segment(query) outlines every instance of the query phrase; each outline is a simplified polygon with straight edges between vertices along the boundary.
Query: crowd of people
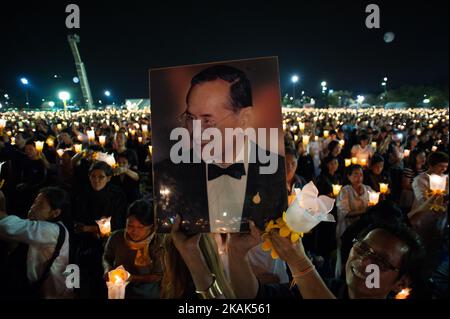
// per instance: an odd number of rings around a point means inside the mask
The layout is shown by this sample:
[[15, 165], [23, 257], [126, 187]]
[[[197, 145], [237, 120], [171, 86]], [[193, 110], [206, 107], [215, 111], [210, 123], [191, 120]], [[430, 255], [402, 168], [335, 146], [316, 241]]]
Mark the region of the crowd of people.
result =
[[[205, 233], [189, 236], [180, 231], [181, 216], [174, 219], [171, 234], [159, 234], [154, 223], [152, 173], [151, 112], [147, 110], [131, 110], [81, 111], [76, 113], [24, 112], [2, 113], [0, 122], [0, 271], [7, 279], [0, 289], [0, 295], [9, 298], [108, 298], [107, 284], [111, 270], [122, 266], [131, 274], [124, 298], [352, 298], [393, 298], [409, 294], [409, 298], [448, 298], [448, 223], [447, 219], [449, 119], [448, 110], [430, 109], [388, 110], [380, 109], [283, 109], [287, 192], [291, 194], [311, 181], [315, 184], [320, 194], [335, 198], [334, 215], [337, 223], [321, 223], [294, 244], [275, 230], [268, 234], [279, 258], [273, 260], [270, 254], [261, 249], [262, 231], [250, 222], [250, 233], [213, 234]], [[379, 288], [370, 290], [366, 284], [368, 264], [376, 264], [380, 269]], [[80, 270], [80, 284], [78, 288], [67, 287], [66, 266], [76, 264]], [[432, 175], [446, 180], [441, 191], [433, 191], [430, 181]], [[102, 234], [98, 221], [110, 217], [111, 234]], [[370, 194], [377, 194], [375, 202]]]

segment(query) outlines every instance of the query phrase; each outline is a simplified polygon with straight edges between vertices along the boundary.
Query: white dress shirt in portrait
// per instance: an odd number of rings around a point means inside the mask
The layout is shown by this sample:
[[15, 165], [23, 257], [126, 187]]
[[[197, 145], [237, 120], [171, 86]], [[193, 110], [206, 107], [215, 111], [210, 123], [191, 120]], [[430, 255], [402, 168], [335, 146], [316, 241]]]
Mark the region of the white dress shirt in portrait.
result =
[[237, 179], [227, 175], [223, 175], [210, 181], [208, 179], [208, 165], [218, 165], [216, 164], [206, 164], [207, 189], [209, 213], [210, 231], [214, 233], [240, 232], [241, 221], [246, 191], [248, 172], [249, 158], [251, 143], [248, 143], [248, 149], [247, 156], [245, 156], [245, 146], [241, 148], [240, 152], [238, 154], [237, 159], [244, 159], [245, 174], [239, 179]]

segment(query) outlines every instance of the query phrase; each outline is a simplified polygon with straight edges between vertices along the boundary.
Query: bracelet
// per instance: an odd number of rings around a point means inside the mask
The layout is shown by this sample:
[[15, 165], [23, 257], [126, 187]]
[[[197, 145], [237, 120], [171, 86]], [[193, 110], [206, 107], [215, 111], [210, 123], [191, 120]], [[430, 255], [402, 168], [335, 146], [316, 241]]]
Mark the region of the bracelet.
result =
[[[295, 261], [295, 264], [298, 266], [303, 266], [304, 262], [305, 263], [309, 266], [311, 262], [309, 258], [306, 255], [304, 256], [299, 260]], [[304, 267], [300, 267], [298, 268], [302, 268]]]
[[300, 278], [311, 272], [315, 269], [315, 267], [312, 263], [311, 265], [307, 267], [304, 271], [302, 271], [298, 274], [292, 275], [293, 278], [290, 285], [290, 289], [292, 289], [297, 282], [296, 278]]
[[292, 275], [294, 279], [295, 278], [302, 277], [306, 275], [315, 269], [315, 267], [313, 264], [311, 265], [307, 268], [299, 273], [294, 275]]
[[215, 299], [222, 295], [223, 293], [216, 280], [216, 276], [213, 274], [211, 274], [213, 278], [213, 280], [211, 284], [208, 289], [203, 291], [197, 290], [196, 291], [197, 295], [198, 293], [202, 299]]

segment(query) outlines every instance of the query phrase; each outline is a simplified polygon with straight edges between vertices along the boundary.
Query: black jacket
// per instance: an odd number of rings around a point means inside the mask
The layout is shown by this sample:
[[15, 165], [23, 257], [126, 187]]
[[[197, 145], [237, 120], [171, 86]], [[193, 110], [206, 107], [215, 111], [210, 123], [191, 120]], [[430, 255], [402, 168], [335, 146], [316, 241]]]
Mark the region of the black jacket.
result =
[[[183, 218], [182, 228], [186, 233], [210, 232], [206, 175], [206, 162], [174, 164], [168, 159], [154, 165], [154, 191], [158, 230], [160, 232], [170, 232], [170, 223], [169, 219], [178, 214]], [[240, 232], [248, 231], [248, 220], [253, 220], [260, 229], [264, 228], [265, 223], [272, 219], [280, 217], [287, 207], [287, 200], [285, 166], [284, 157], [277, 155], [278, 163], [278, 170], [273, 174], [259, 174], [259, 168], [267, 165], [261, 164], [256, 156], [256, 163], [249, 163], [245, 198]], [[261, 202], [254, 201], [254, 197], [258, 192]], [[255, 152], [256, 148], [252, 146], [251, 151]], [[169, 189], [169, 194], [163, 191]]]

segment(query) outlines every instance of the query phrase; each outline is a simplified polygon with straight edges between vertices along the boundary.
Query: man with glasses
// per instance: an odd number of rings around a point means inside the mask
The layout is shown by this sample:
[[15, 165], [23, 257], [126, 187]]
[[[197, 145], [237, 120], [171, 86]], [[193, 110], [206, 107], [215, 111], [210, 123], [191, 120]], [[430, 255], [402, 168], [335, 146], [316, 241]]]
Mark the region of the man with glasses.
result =
[[[285, 188], [285, 172], [284, 157], [264, 150], [246, 137], [240, 148], [235, 135], [232, 142], [225, 139], [225, 129], [240, 129], [245, 130], [252, 127], [253, 117], [253, 102], [250, 82], [244, 72], [231, 66], [223, 65], [215, 65], [205, 69], [193, 77], [186, 98], [186, 109], [180, 116], [181, 125], [189, 131], [193, 145], [189, 152], [189, 163], [174, 163], [169, 159], [156, 164], [154, 172], [155, 184], [156, 207], [160, 231], [167, 231], [170, 226], [170, 218], [179, 213], [183, 218], [182, 229], [188, 233], [205, 232], [215, 232], [222, 233], [248, 231], [248, 219], [254, 220], [258, 227], [263, 228], [266, 221], [280, 216], [287, 206], [287, 196]], [[201, 124], [201, 132], [209, 128], [215, 128], [220, 132], [222, 151], [210, 154], [215, 163], [205, 162], [204, 158], [199, 159], [195, 149], [203, 150], [210, 141], [194, 137], [197, 124]], [[275, 174], [261, 174], [260, 168], [272, 164], [262, 164], [259, 156], [263, 153], [278, 162]], [[225, 155], [233, 154], [231, 162]]]

